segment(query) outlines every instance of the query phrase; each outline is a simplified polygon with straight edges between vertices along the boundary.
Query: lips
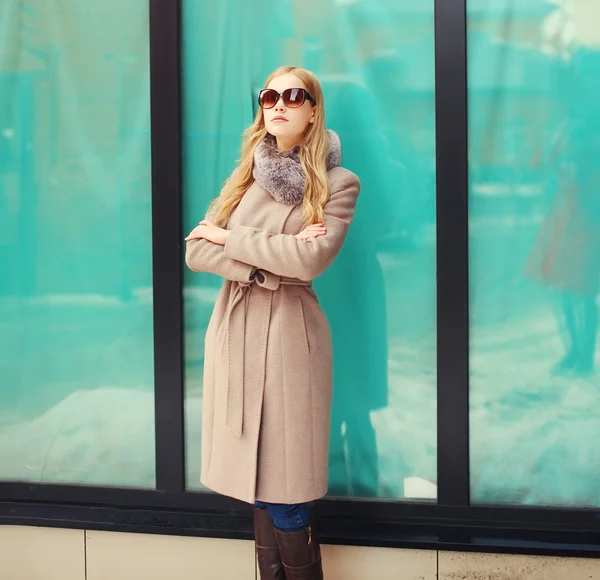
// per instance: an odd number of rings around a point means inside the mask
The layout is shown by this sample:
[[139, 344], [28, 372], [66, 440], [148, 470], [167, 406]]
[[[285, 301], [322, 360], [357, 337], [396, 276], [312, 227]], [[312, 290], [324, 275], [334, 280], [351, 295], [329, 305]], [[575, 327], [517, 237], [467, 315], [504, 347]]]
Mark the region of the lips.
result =
[[281, 116], [277, 116], [272, 119], [273, 122], [287, 122], [288, 120], [286, 118]]

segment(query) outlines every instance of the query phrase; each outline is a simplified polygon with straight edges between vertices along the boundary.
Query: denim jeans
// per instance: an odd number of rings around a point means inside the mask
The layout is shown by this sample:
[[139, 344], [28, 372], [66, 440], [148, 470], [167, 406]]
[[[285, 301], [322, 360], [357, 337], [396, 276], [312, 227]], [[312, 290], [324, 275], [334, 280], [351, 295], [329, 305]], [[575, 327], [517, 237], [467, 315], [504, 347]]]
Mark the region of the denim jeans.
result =
[[261, 509], [267, 509], [274, 523], [274, 527], [280, 531], [295, 531], [306, 528], [310, 522], [310, 505], [306, 503], [300, 504], [275, 504], [256, 501], [254, 506]]

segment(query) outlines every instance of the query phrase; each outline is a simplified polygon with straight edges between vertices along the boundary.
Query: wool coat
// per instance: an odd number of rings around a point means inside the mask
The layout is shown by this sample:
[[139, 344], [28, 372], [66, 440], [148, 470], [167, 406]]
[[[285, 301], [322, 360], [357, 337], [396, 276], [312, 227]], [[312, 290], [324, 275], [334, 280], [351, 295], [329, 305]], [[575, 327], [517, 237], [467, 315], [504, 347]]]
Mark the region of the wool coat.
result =
[[332, 351], [329, 326], [311, 283], [332, 263], [342, 246], [353, 217], [360, 186], [357, 176], [338, 166], [328, 171], [330, 197], [324, 208], [327, 233], [317, 238], [299, 241], [295, 236], [303, 229], [301, 204], [286, 203], [255, 181], [232, 214], [226, 227], [231, 232], [224, 247], [203, 239], [187, 241], [186, 264], [193, 271], [214, 273], [224, 278], [206, 333], [203, 384], [201, 482], [210, 490], [250, 503], [258, 501], [289, 504], [314, 501], [327, 493], [328, 453], [332, 391]]

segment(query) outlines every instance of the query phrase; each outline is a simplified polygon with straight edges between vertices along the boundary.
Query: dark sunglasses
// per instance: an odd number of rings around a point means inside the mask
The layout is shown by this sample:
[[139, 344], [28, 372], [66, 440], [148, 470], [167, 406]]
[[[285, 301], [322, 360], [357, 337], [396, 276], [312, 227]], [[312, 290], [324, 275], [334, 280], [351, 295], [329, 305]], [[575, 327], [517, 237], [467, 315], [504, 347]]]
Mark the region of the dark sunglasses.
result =
[[264, 89], [259, 92], [258, 101], [260, 107], [264, 109], [269, 109], [274, 107], [281, 98], [286, 107], [294, 108], [301, 107], [307, 99], [314, 104], [316, 104], [315, 100], [305, 89], [299, 88], [289, 88], [280, 93], [273, 89]]

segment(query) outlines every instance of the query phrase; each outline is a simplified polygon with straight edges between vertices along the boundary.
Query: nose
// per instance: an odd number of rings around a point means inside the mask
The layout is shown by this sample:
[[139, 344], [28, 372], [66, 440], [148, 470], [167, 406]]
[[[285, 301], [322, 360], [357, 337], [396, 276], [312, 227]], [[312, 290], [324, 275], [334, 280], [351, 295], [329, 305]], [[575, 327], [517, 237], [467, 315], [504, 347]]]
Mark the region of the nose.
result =
[[282, 96], [281, 95], [275, 105], [275, 110], [278, 111], [285, 111], [285, 104], [284, 104]]

